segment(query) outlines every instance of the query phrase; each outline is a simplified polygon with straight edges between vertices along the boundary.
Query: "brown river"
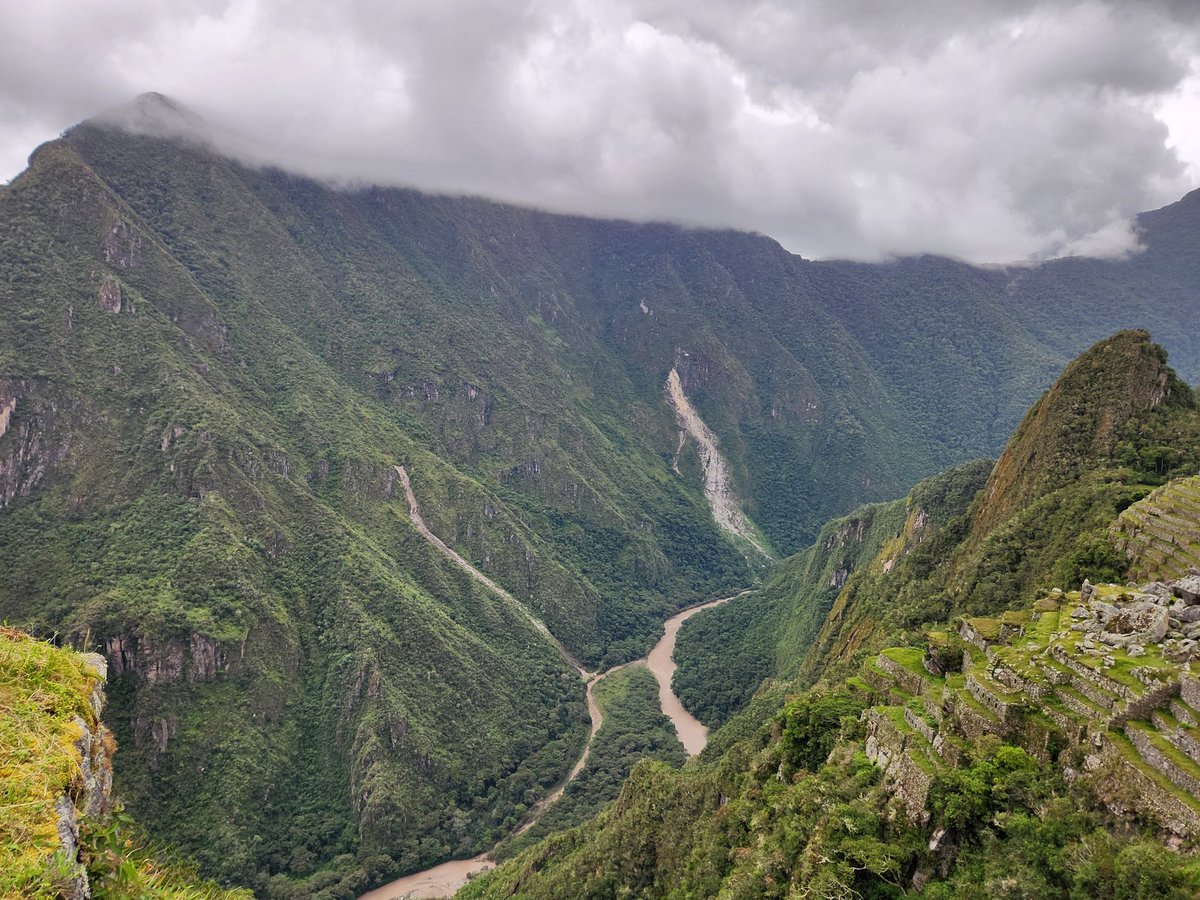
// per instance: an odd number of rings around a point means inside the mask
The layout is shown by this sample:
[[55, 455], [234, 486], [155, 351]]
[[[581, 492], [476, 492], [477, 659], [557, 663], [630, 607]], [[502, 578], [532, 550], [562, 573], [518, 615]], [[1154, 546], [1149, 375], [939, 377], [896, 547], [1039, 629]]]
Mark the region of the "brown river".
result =
[[[637, 661], [645, 664], [658, 680], [660, 701], [663, 711], [672, 721], [681, 742], [689, 757], [697, 755], [706, 746], [708, 729], [685, 709], [670, 687], [676, 667], [673, 657], [678, 632], [683, 622], [702, 611], [721, 605], [735, 598], [729, 597], [691, 607], [666, 620], [663, 635], [646, 657]], [[359, 900], [398, 900], [402, 898], [450, 898], [475, 874], [491, 868], [494, 864], [485, 853], [472, 859], [452, 861], [399, 879], [362, 895]], [[567, 784], [576, 777], [586, 764], [592, 740], [602, 725], [603, 716], [593, 693], [595, 684], [608, 675], [632, 663], [626, 663], [589, 678], [587, 685], [587, 697], [591, 726], [589, 738], [581, 756], [566, 779], [552, 792], [536, 804], [517, 834], [527, 831], [545, 810], [561, 796]]]

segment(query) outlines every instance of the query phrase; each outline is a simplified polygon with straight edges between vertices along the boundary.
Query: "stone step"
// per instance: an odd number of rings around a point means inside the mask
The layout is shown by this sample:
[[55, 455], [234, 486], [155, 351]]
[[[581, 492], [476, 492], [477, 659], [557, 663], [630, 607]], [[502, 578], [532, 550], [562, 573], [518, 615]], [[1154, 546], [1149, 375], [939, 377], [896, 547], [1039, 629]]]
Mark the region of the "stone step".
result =
[[1126, 735], [1120, 732], [1111, 732], [1104, 738], [1107, 744], [1126, 768], [1126, 772], [1118, 776], [1118, 781], [1125, 783], [1126, 794], [1133, 799], [1135, 806], [1181, 834], [1200, 835], [1200, 799], [1177, 787], [1160, 771], [1143, 760]]
[[1042, 711], [1059, 729], [1070, 744], [1078, 744], [1083, 741], [1090, 728], [1097, 727], [1097, 720], [1091, 715], [1080, 714], [1063, 703], [1059, 697], [1053, 695], [1045, 697], [1042, 703]]
[[1197, 524], [1174, 512], [1156, 512], [1126, 520], [1126, 526], [1139, 532], [1152, 534], [1172, 544], [1181, 540], [1185, 543], [1191, 543], [1197, 534]]
[[885, 692], [895, 683], [889, 674], [879, 669], [875, 664], [875, 660], [871, 659], [864, 664], [862, 670], [862, 677], [874, 690]]
[[1166, 710], [1157, 710], [1152, 714], [1151, 719], [1157, 731], [1168, 741], [1194, 761], [1200, 764], [1200, 730], [1189, 726], [1179, 720]]
[[985, 734], [1002, 735], [1005, 730], [1003, 722], [990, 710], [973, 697], [964, 687], [953, 693], [953, 716], [963, 734], [973, 740]]
[[1056, 689], [1056, 695], [1063, 705], [1078, 715], [1096, 722], [1105, 723], [1112, 717], [1112, 711], [1099, 706], [1069, 685], [1058, 685]]
[[1197, 523], [1191, 517], [1191, 512], [1172, 499], [1165, 502], [1156, 503], [1138, 510], [1138, 514], [1134, 518], [1144, 521], [1153, 519], [1165, 522], [1173, 526], [1177, 526], [1186, 531], [1195, 530]]
[[904, 710], [904, 717], [910, 728], [916, 733], [922, 736], [929, 744], [932, 752], [932, 744], [938, 732], [938, 723], [930, 724], [925, 718], [923, 714], [918, 712], [911, 706], [906, 706]]
[[939, 692], [944, 679], [925, 670], [922, 664], [923, 652], [912, 648], [890, 648], [881, 652], [875, 659], [875, 667], [890, 675], [896, 684], [909, 693], [919, 696], [928, 690], [935, 689]]
[[1141, 532], [1141, 536], [1145, 542], [1145, 546], [1153, 549], [1169, 558], [1186, 557], [1191, 555], [1186, 544], [1181, 544], [1173, 534], [1165, 534], [1159, 530], [1147, 528]]
[[1087, 680], [1078, 674], [1073, 673], [1069, 685], [1097, 706], [1106, 711], [1110, 715], [1120, 712], [1124, 705], [1124, 701], [1114, 693]]
[[1169, 704], [1169, 710], [1174, 717], [1183, 723], [1192, 727], [1200, 726], [1200, 713], [1180, 698], [1174, 698]]
[[891, 726], [899, 737], [902, 745], [902, 749], [920, 769], [932, 774], [937, 768], [935, 760], [939, 758], [932, 744], [918, 729], [914, 728], [909, 718], [910, 709], [902, 706], [883, 706], [875, 708], [874, 712]]
[[1169, 556], [1162, 550], [1149, 544], [1146, 537], [1140, 533], [1128, 536], [1127, 545], [1142, 563], [1149, 561], [1160, 566]]
[[1194, 477], [1185, 482], [1180, 482], [1169, 486], [1162, 496], [1161, 502], [1169, 502], [1174, 505], [1186, 507], [1200, 513], [1200, 484], [1196, 483], [1198, 478]]
[[1023, 692], [1009, 689], [995, 681], [987, 672], [981, 669], [975, 669], [967, 674], [964, 681], [964, 687], [978, 703], [987, 708], [1001, 721], [1007, 722], [1015, 706], [1021, 704], [1025, 698]]
[[940, 695], [936, 697], [929, 693], [922, 695], [922, 702], [926, 712], [940, 723], [944, 722], [945, 716]]
[[1196, 559], [1200, 558], [1200, 554], [1195, 547], [1195, 537], [1189, 533], [1183, 534], [1167, 531], [1162, 528], [1153, 528], [1147, 527], [1139, 533], [1138, 537], [1146, 548], [1152, 548], [1156, 551], [1170, 558], [1185, 561], [1189, 564], [1193, 564]]
[[1144, 517], [1161, 523], [1174, 533], [1182, 535], [1195, 535], [1200, 534], [1200, 521], [1190, 518], [1185, 514], [1181, 515], [1177, 507], [1170, 509], [1154, 509], [1149, 511], [1149, 515]]
[[1200, 765], [1168, 740], [1150, 724], [1140, 720], [1125, 723], [1125, 733], [1144, 761], [1161, 772], [1177, 787], [1195, 797], [1200, 796]]
[[950, 768], [956, 768], [960, 766], [967, 755], [968, 744], [960, 737], [945, 731], [940, 731], [935, 738], [933, 745], [934, 751], [945, 765]]
[[1049, 656], [1042, 656], [1035, 659], [1036, 664], [1046, 673], [1048, 681], [1053, 685], [1068, 683], [1075, 677], [1075, 673], [1060, 662]]

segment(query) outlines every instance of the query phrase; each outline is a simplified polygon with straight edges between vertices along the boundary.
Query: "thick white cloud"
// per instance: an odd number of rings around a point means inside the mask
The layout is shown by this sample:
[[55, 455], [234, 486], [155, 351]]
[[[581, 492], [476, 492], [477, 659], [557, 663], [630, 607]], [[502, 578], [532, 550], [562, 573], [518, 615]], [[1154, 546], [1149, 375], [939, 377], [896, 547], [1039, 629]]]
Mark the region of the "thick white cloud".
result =
[[1164, 0], [918, 0], [905, 4], [863, 0], [533, 0], [521, 6], [504, 0], [318, 2], [314, 0], [126, 0], [122, 3], [0, 0], [0, 177], [15, 175], [35, 141], [145, 90], [161, 91], [203, 115], [230, 152], [342, 183], [361, 181], [485, 195], [565, 211], [762, 230], [803, 255], [869, 258], [926, 251], [991, 262], [1069, 253], [1119, 253], [1133, 246], [1130, 216], [1178, 198], [1200, 173], [1200, 97], [1193, 62], [1200, 51], [1200, 3]]

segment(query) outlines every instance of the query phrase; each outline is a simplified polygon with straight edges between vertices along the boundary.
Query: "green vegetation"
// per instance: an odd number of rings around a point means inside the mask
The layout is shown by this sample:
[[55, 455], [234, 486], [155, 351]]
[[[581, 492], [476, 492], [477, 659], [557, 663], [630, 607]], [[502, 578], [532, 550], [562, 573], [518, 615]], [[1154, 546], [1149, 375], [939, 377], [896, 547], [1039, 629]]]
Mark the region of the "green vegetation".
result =
[[98, 719], [88, 699], [98, 678], [80, 655], [60, 650], [8, 628], [0, 628], [0, 784], [0, 896], [55, 897], [59, 886], [72, 876], [70, 861], [63, 856], [57, 830], [58, 816], [55, 804], [70, 791], [80, 772], [80, 755], [75, 743], [82, 735], [77, 718], [94, 727]]
[[178, 859], [169, 848], [155, 847], [131, 818], [119, 810], [109, 816], [105, 822], [84, 821], [82, 832], [82, 852], [93, 897], [97, 900], [122, 900], [126, 898], [155, 898], [159, 900], [250, 900], [252, 893], [244, 890], [224, 890], [214, 883], [199, 878], [196, 863]]
[[[899, 897], [921, 871], [925, 896], [1087, 897], [1187, 897], [1200, 887], [1200, 865], [1170, 851], [1141, 831], [1106, 829], [1107, 816], [1083, 793], [1070, 789], [1053, 768], [1040, 766], [1021, 748], [987, 740], [973, 744], [969, 761], [935, 781], [935, 819], [924, 828], [910, 823], [881, 784], [879, 770], [854, 748], [858, 733], [853, 698], [835, 693], [800, 699], [766, 723], [753, 739], [737, 743], [717, 765], [675, 772], [662, 766], [638, 766], [616, 805], [585, 826], [559, 833], [469, 885], [460, 896], [469, 898], [510, 897], [518, 888], [521, 897], [714, 896], [783, 897], [806, 893], [819, 896]], [[928, 849], [930, 831], [945, 827], [940, 856]], [[946, 860], [947, 870], [938, 874], [939, 859]]]
[[881, 577], [905, 555], [937, 543], [933, 538], [963, 515], [990, 472], [990, 463], [968, 463], [919, 484], [906, 499], [863, 507], [850, 515], [827, 523], [812, 546], [781, 563], [758, 592], [690, 620], [680, 629], [676, 653], [678, 667], [673, 684], [677, 693], [696, 717], [711, 725], [721, 724], [746, 703], [766, 677], [795, 677], [845, 586], [870, 573]]
[[[110, 657], [112, 725], [123, 747], [115, 777], [133, 815], [214, 877], [276, 896], [360, 890], [388, 876], [488, 847], [507, 834], [577, 760], [586, 730], [583, 685], [522, 613], [447, 563], [411, 526], [393, 466], [406, 465], [431, 530], [511, 592], [590, 668], [638, 658], [674, 610], [744, 588], [756, 575], [711, 520], [689, 448], [676, 461], [677, 429], [662, 396], [665, 373], [677, 366], [690, 399], [719, 438], [747, 512], [781, 552], [822, 546], [783, 565], [764, 590], [690, 625], [681, 638], [680, 693], [711, 723], [731, 718], [766, 676], [816, 679], [826, 658], [850, 659], [895, 626], [944, 616], [943, 586], [963, 612], [983, 613], [1010, 601], [1006, 547], [979, 545], [995, 564], [961, 594], [938, 566], [962, 538], [961, 500], [977, 489], [978, 464], [932, 484], [945, 498], [892, 500], [924, 475], [995, 451], [1024, 408], [1090, 330], [1122, 326], [1150, 287], [1162, 298], [1149, 322], [1170, 336], [1195, 333], [1195, 272], [1175, 266], [1166, 286], [1135, 262], [1105, 266], [1104, 285], [1044, 303], [1042, 269], [1013, 276], [930, 259], [877, 267], [805, 262], [760, 236], [568, 218], [465, 199], [374, 189], [339, 191], [274, 170], [252, 170], [203, 149], [85, 124], [35, 152], [29, 170], [0, 191], [0, 510], [0, 618]], [[1082, 514], [1087, 542], [1046, 551], [1076, 571], [1096, 564], [1104, 549], [1092, 524], [1141, 495], [1144, 469], [1160, 481], [1189, 460], [1166, 415], [1117, 436], [1110, 453], [1127, 472], [1062, 514], [1043, 509], [1021, 532]], [[862, 536], [821, 532], [822, 524], [866, 502]], [[735, 727], [748, 734], [783, 701], [775, 688]], [[1148, 241], [1195, 224], [1179, 211], [1153, 222]], [[1041, 559], [1018, 563], [1018, 583], [1042, 577]], [[1194, 347], [1178, 339], [1185, 374], [1200, 371]], [[927, 574], [938, 590], [895, 593]], [[721, 627], [732, 643], [726, 655], [713, 650]], [[728, 667], [727, 686], [710, 675], [718, 660]]]
[[[1116, 816], [1098, 798], [1128, 777], [1101, 767], [1081, 778], [1083, 746], [1126, 702], [1117, 695], [1150, 691], [1144, 681], [1179, 672], [1151, 645], [1138, 657], [1110, 648], [1102, 659], [1077, 651], [1079, 632], [1064, 630], [1063, 611], [1080, 602], [1078, 593], [1049, 592], [1052, 578], [1089, 563], [1083, 549], [1107, 531], [1122, 510], [1164, 478], [1197, 465], [1199, 415], [1192, 390], [1174, 380], [1144, 334], [1125, 333], [1092, 349], [1115, 366], [1145, 367], [1165, 393], [1140, 405], [1123, 391], [1144, 375], [1076, 380], [1095, 360], [1072, 367], [1050, 407], [1077, 410], [1083, 423], [1068, 426], [1041, 406], [1042, 426], [1026, 424], [981, 490], [979, 472], [921, 486], [946, 502], [926, 506], [911, 497], [873, 555], [857, 563], [824, 616], [793, 681], [768, 680], [754, 701], [717, 734], [700, 763], [680, 771], [644, 765], [635, 770], [615, 806], [581, 827], [555, 834], [469, 886], [466, 897], [539, 896], [825, 896], [898, 897], [919, 884], [927, 897], [1188, 897], [1200, 892], [1200, 866], [1193, 853], [1168, 851], [1156, 838], [1154, 819], [1138, 801], [1120, 800]], [[1130, 721], [1125, 730], [1143, 736], [1161, 756], [1160, 765], [1192, 774], [1196, 763], [1160, 731], [1171, 722]], [[1115, 730], [1102, 739], [1170, 798], [1185, 793]], [[1136, 467], [1142, 442], [1165, 434], [1179, 436], [1181, 468]], [[966, 657], [950, 620], [962, 615], [978, 639], [1013, 641]], [[1093, 684], [1046, 652], [1052, 643], [1097, 673]], [[828, 541], [782, 565], [809, 572], [813, 554], [836, 546]], [[1033, 446], [1014, 481], [997, 476], [1013, 464], [1013, 454]], [[1004, 509], [1013, 489], [1025, 498], [989, 524], [986, 507]], [[798, 605], [814, 590], [812, 576], [799, 582]], [[1116, 601], [1124, 588], [1101, 586], [1097, 597]], [[931, 623], [924, 650], [914, 647], [924, 622]], [[1031, 685], [1030, 694], [1009, 685], [1011, 678]], [[1104, 574], [1109, 557], [1090, 560]]]
[[[636, 769], [616, 805], [582, 827], [558, 833], [468, 886], [463, 897], [528, 896], [662, 897], [731, 895], [756, 897], [821, 896], [897, 897], [918, 885], [927, 896], [1098, 897], [1190, 897], [1200, 890], [1200, 863], [1193, 853], [1172, 853], [1154, 836], [1154, 817], [1114, 816], [1097, 797], [1124, 786], [1127, 776], [1093, 763], [1094, 776], [1079, 776], [1080, 752], [1095, 751], [1092, 734], [1113, 714], [1063, 682], [1050, 688], [1037, 672], [1048, 667], [1071, 672], [1045, 653], [1050, 643], [1069, 648], [1075, 638], [1058, 636], [1059, 602], [1047, 596], [1034, 611], [969, 622], [975, 633], [1000, 637], [1002, 620], [1021, 629], [986, 658], [978, 652], [963, 674], [1018, 712], [1002, 718], [962, 688], [963, 675], [936, 677], [925, 668], [925, 651], [910, 647], [886, 648], [854, 687], [818, 689], [790, 698], [750, 736], [736, 739], [708, 764], [679, 771], [645, 767]], [[1152, 766], [1121, 732], [1105, 732], [1103, 739], [1163, 791], [1195, 810], [1200, 802], [1165, 776], [1164, 765], [1195, 778], [1197, 763], [1157, 729], [1178, 721], [1155, 711], [1156, 725], [1133, 719], [1122, 726], [1143, 735], [1164, 761]], [[1041, 686], [1036, 700], [1019, 700], [992, 679], [1002, 669]], [[909, 763], [925, 780], [923, 785], [894, 769], [897, 759]], [[1153, 645], [1138, 659], [1155, 668], [1165, 665]], [[1054, 723], [1060, 718], [1083, 726], [1073, 739]], [[954, 731], [955, 723], [984, 722], [983, 732]], [[952, 642], [938, 633], [930, 654]], [[1104, 676], [1116, 680], [1120, 666], [1104, 668]], [[1064, 708], [1053, 695], [1076, 698]], [[1053, 719], [1032, 708], [1057, 709]], [[1075, 606], [1077, 593], [1061, 599]]]
[[[15, 403], [0, 443], [1, 616], [107, 654], [114, 661], [110, 714], [120, 743], [117, 785], [140, 822], [199, 861], [205, 873], [282, 895], [334, 887], [351, 892], [399, 872], [492, 846], [577, 760], [587, 730], [582, 684], [522, 614], [443, 560], [411, 526], [392, 466], [407, 464], [430, 527], [525, 602], [577, 656], [597, 668], [644, 654], [665, 616], [686, 603], [731, 593], [748, 578], [743, 558], [716, 531], [698, 484], [676, 476], [659, 450], [675, 440], [656, 376], [633, 379], [602, 341], [576, 329], [569, 352], [558, 335], [509, 315], [521, 290], [489, 305], [493, 270], [461, 271], [474, 250], [451, 247], [431, 261], [412, 242], [431, 232], [399, 208], [384, 216], [376, 196], [357, 195], [359, 223], [373, 235], [343, 233], [328, 220], [343, 196], [275, 173], [250, 172], [205, 154], [88, 127], [40, 150], [31, 169], [0, 194], [0, 300], [16, 327], [0, 331], [0, 409]], [[120, 285], [123, 312], [108, 312], [96, 302], [99, 272]], [[429, 201], [426, 218], [447, 212], [441, 201]]]
[[[94, 692], [101, 677], [83, 655], [36, 640], [14, 629], [0, 628], [0, 800], [0, 897], [55, 899], [74, 889], [84, 876], [96, 900], [149, 896], [171, 900], [248, 900], [249, 892], [223, 890], [197, 876], [194, 864], [178, 861], [163, 847], [152, 848], [128, 815], [104, 808], [110, 801], [103, 788], [106, 769], [116, 748], [111, 736], [100, 724]], [[66, 810], [80, 831], [77, 857], [69, 855], [59, 833]], [[85, 761], [81, 747], [86, 734], [92, 742]]]
[[585, 768], [567, 787], [561, 797], [527, 833], [501, 845], [497, 858], [504, 859], [532, 845], [550, 833], [580, 824], [595, 815], [606, 805], [615, 799], [633, 768], [641, 759], [655, 759], [676, 767], [685, 763], [686, 755], [670, 720], [662, 713], [658, 696], [658, 682], [645, 666], [638, 664], [618, 671], [601, 680], [595, 688], [595, 695], [604, 715], [603, 725], [593, 741]]

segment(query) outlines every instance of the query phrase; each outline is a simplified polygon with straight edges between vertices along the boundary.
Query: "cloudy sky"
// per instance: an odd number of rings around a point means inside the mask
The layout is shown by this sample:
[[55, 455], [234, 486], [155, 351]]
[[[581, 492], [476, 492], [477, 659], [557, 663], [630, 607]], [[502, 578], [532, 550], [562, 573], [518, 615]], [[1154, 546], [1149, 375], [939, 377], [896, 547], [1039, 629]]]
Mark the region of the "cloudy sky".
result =
[[1195, 0], [641, 0], [351, 0], [0, 0], [0, 183], [18, 174], [32, 148], [82, 118], [153, 89], [202, 114], [230, 152], [340, 182], [364, 181], [479, 194], [564, 211], [760, 230], [805, 256], [864, 258], [934, 251], [985, 263], [1076, 253], [1118, 253], [1131, 248], [1130, 215], [1177, 199], [1200, 182], [1200, 3]]

